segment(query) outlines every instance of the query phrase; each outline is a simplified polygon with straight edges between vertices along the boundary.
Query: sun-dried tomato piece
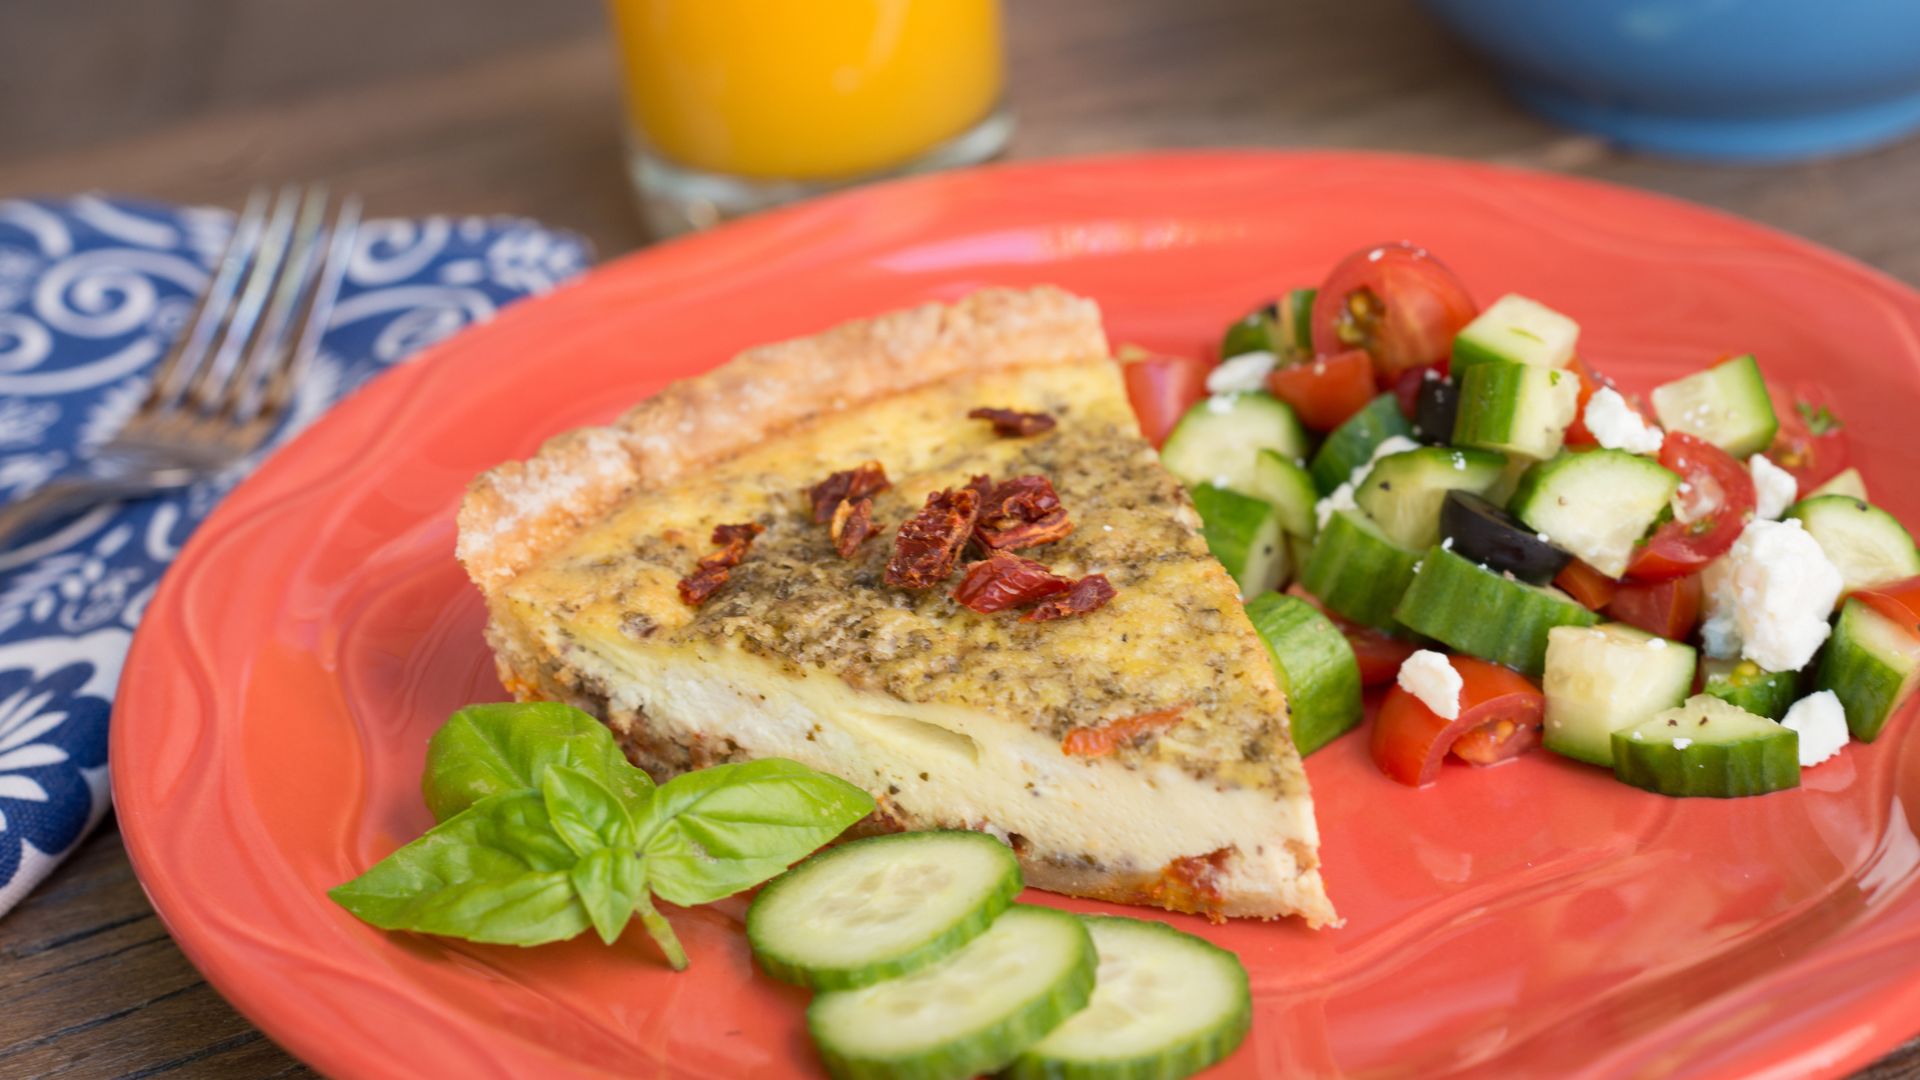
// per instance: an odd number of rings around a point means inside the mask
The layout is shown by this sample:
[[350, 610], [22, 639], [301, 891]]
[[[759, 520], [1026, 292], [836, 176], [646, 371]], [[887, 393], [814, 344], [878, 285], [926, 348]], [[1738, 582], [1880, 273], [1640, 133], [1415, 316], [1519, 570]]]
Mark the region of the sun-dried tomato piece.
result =
[[1052, 415], [1042, 412], [1025, 412], [1004, 408], [981, 407], [970, 410], [968, 418], [990, 421], [996, 435], [1003, 437], [1027, 437], [1037, 435], [1053, 429], [1058, 423]]
[[995, 486], [990, 476], [985, 474], [976, 474], [969, 481], [967, 487], [975, 492], [980, 501], [980, 506], [984, 509]]
[[1121, 746], [1134, 744], [1148, 735], [1169, 728], [1180, 720], [1184, 706], [1105, 721], [1095, 725], [1070, 729], [1062, 741], [1062, 752], [1070, 756], [1097, 757], [1108, 755]]
[[924, 589], [939, 584], [951, 574], [961, 552], [971, 535], [977, 518], [979, 502], [978, 493], [970, 488], [940, 490], [929, 494], [923, 509], [900, 527], [896, 534], [894, 551], [884, 573], [884, 579], [889, 585], [910, 589]]
[[720, 524], [712, 531], [711, 542], [721, 548], [698, 559], [695, 570], [677, 583], [677, 590], [682, 601], [690, 606], [699, 606], [729, 580], [731, 569], [743, 561], [754, 539], [765, 529], [757, 523]]
[[1072, 533], [1073, 525], [1050, 481], [1044, 476], [1024, 475], [1011, 478], [992, 487], [983, 500], [974, 538], [988, 551], [1010, 550], [1054, 542]]
[[1071, 579], [1055, 574], [1041, 563], [1010, 554], [994, 553], [984, 560], [970, 564], [952, 595], [956, 601], [978, 613], [987, 614], [1024, 606], [1068, 590], [1072, 584]]
[[1116, 595], [1116, 591], [1103, 574], [1092, 574], [1080, 579], [1063, 595], [1046, 600], [1022, 616], [1021, 622], [1043, 622], [1092, 612], [1103, 606]]
[[1146, 891], [1148, 900], [1174, 910], [1200, 912], [1215, 924], [1226, 921], [1219, 910], [1224, 898], [1222, 887], [1228, 864], [1237, 852], [1235, 847], [1225, 847], [1206, 854], [1172, 859], [1162, 870], [1158, 878]]
[[813, 520], [817, 524], [827, 524], [842, 500], [857, 500], [891, 487], [881, 462], [869, 460], [853, 469], [836, 472], [809, 489]]
[[837, 551], [842, 558], [852, 558], [861, 544], [880, 530], [872, 521], [872, 499], [863, 497], [856, 499], [843, 499], [835, 510], [830, 523], [829, 533]]

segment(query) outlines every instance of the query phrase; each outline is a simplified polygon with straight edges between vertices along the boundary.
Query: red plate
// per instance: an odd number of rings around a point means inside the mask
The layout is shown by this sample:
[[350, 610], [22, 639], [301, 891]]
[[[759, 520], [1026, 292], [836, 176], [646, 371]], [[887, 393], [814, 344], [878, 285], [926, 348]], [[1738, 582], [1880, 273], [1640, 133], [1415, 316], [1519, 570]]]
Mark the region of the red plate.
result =
[[[1660, 198], [1573, 180], [1435, 161], [1342, 154], [1212, 154], [1053, 163], [949, 174], [822, 202], [632, 256], [446, 344], [353, 397], [239, 488], [192, 540], [147, 613], [120, 687], [111, 745], [115, 796], [135, 868], [167, 925], [214, 986], [293, 1053], [334, 1076], [807, 1075], [817, 1071], [802, 1032], [802, 994], [754, 974], [740, 930], [740, 901], [672, 914], [694, 962], [686, 974], [666, 973], [639, 931], [609, 950], [590, 939], [525, 951], [379, 933], [354, 921], [322, 895], [430, 824], [417, 787], [426, 736], [460, 703], [501, 697], [481, 638], [482, 604], [451, 556], [455, 503], [471, 475], [758, 343], [993, 283], [1055, 282], [1101, 301], [1115, 342], [1187, 351], [1210, 346], [1229, 319], [1371, 241], [1410, 237], [1436, 250], [1484, 301], [1517, 290], [1580, 318], [1583, 355], [1636, 390], [1731, 351], [1755, 350], [1775, 377], [1826, 383], [1878, 500], [1908, 522], [1920, 522], [1912, 419], [1920, 410], [1920, 296], [1854, 263], [1766, 229]], [[1484, 772], [1449, 766], [1436, 788], [1416, 792], [1383, 779], [1353, 736], [1311, 758], [1328, 882], [1347, 927], [1315, 934], [1295, 924], [1173, 922], [1237, 951], [1251, 972], [1258, 1008], [1252, 1037], [1223, 1075], [1830, 1076], [1855, 1068], [1920, 1030], [1919, 756], [1904, 717], [1876, 745], [1851, 747], [1792, 792], [1727, 802], [1663, 800], [1545, 752]]]

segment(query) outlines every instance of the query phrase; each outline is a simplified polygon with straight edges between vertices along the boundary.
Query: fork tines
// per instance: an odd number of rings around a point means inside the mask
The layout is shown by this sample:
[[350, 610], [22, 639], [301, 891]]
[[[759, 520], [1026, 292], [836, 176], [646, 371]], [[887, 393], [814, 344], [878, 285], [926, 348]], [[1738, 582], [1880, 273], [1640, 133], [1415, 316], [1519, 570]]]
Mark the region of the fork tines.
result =
[[273, 197], [265, 189], [254, 190], [238, 218], [189, 330], [160, 366], [133, 422], [219, 426], [232, 442], [257, 445], [283, 416], [329, 321], [360, 219], [360, 201], [351, 195], [340, 201], [331, 226], [327, 225], [328, 192], [319, 185], [286, 185]]

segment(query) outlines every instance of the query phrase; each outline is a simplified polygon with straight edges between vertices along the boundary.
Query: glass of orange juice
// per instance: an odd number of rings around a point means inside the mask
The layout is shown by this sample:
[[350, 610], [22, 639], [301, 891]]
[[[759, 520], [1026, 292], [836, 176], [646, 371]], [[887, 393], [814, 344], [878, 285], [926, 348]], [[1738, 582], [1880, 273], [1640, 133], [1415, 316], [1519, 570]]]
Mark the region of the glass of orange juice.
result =
[[1004, 64], [999, 0], [607, 0], [623, 63], [629, 166], [650, 229], [658, 236], [672, 235], [764, 207], [871, 179], [982, 161], [999, 153], [1011, 133], [1012, 119], [1003, 104]]

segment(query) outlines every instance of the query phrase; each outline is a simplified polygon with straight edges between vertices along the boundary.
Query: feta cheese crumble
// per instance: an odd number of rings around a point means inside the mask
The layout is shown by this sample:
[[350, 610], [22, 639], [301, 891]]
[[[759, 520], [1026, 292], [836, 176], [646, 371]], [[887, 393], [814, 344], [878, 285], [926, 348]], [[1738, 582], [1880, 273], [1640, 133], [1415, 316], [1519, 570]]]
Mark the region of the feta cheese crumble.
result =
[[1693, 740], [1688, 737], [1675, 737], [1671, 743], [1672, 747], [1676, 750], [1683, 750], [1689, 747], [1693, 744]]
[[1797, 482], [1793, 475], [1775, 464], [1763, 454], [1755, 453], [1748, 463], [1756, 494], [1756, 518], [1766, 520], [1778, 520], [1795, 501], [1797, 494]]
[[1660, 450], [1664, 437], [1660, 429], [1649, 423], [1631, 408], [1624, 397], [1611, 387], [1602, 387], [1592, 395], [1583, 415], [1587, 427], [1601, 446], [1608, 449], [1623, 450], [1637, 454], [1656, 454]]
[[1443, 719], [1458, 719], [1460, 712], [1460, 694], [1463, 688], [1463, 679], [1442, 653], [1425, 649], [1414, 652], [1400, 667], [1397, 677], [1398, 685]]
[[1702, 626], [1703, 645], [1709, 656], [1726, 659], [1740, 656], [1769, 671], [1795, 671], [1805, 666], [1830, 634], [1827, 620], [1843, 589], [1842, 577], [1810, 534], [1797, 521], [1777, 522], [1756, 520], [1747, 526], [1729, 553], [1703, 571], [1705, 619]]
[[1794, 703], [1781, 721], [1781, 725], [1799, 733], [1799, 760], [1802, 767], [1816, 765], [1836, 755], [1850, 739], [1843, 706], [1833, 690], [1823, 690], [1805, 697]]
[[1240, 354], [1222, 361], [1207, 375], [1206, 388], [1212, 394], [1219, 395], [1237, 392], [1259, 391], [1265, 388], [1267, 378], [1279, 361], [1273, 352], [1255, 351]]

